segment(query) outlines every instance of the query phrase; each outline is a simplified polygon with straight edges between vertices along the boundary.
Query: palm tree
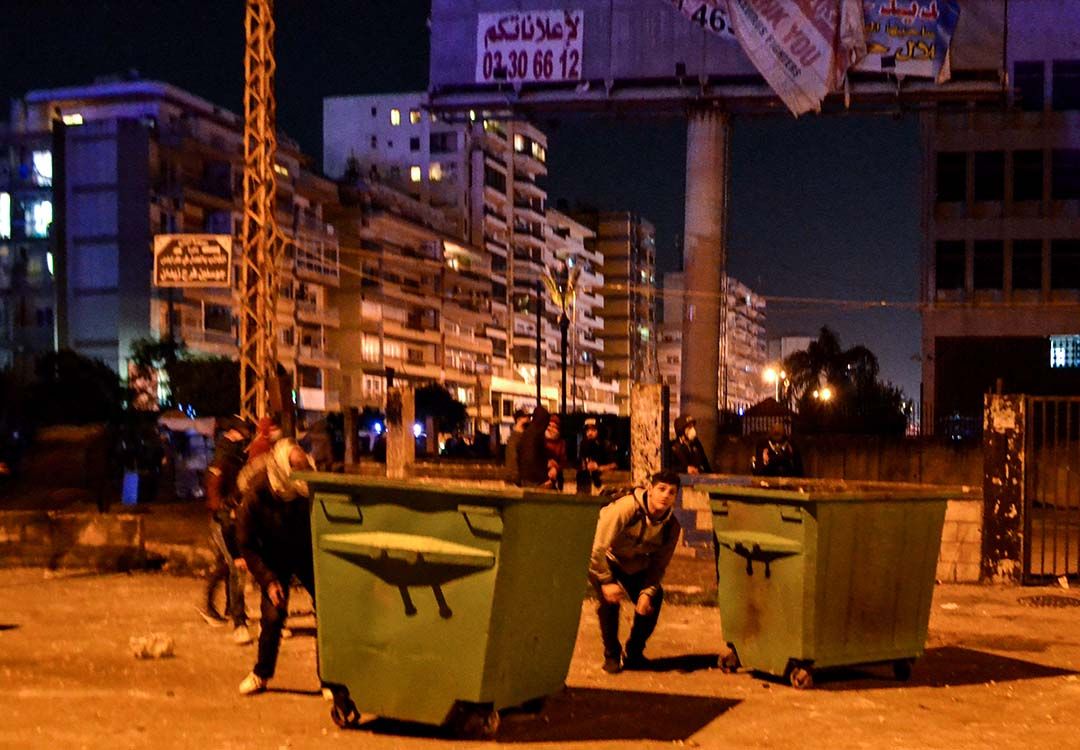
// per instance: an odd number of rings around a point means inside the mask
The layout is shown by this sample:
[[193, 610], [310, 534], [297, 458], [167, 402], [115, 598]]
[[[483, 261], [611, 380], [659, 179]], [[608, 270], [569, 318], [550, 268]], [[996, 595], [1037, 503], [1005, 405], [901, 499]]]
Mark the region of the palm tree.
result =
[[807, 393], [823, 386], [828, 386], [838, 392], [850, 390], [860, 391], [875, 383], [879, 372], [879, 366], [876, 356], [864, 346], [858, 345], [844, 350], [835, 332], [826, 326], [821, 328], [818, 338], [810, 343], [806, 350], [793, 353], [784, 361], [784, 368], [791, 382], [788, 397], [797, 402]]

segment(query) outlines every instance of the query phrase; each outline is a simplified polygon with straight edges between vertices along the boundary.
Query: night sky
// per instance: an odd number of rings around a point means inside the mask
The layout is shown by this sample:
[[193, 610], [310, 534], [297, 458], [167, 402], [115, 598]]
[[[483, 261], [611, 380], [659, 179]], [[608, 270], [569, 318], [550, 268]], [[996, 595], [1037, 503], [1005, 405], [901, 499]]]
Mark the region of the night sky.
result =
[[[916, 398], [919, 390], [917, 293], [919, 148], [914, 118], [806, 117], [798, 121], [788, 117], [735, 121], [728, 272], [769, 297], [817, 297], [835, 302], [808, 306], [769, 302], [769, 334], [813, 334], [822, 325], [834, 326], [845, 345], [867, 344], [881, 359], [882, 374]], [[0, 96], [5, 101], [33, 89], [90, 83], [94, 77], [137, 69], [142, 77], [169, 82], [239, 113], [242, 105], [243, 0], [102, 0], [5, 0], [0, 18]], [[429, 1], [276, 0], [279, 125], [321, 164], [321, 98], [331, 95], [406, 91], [427, 88]], [[552, 205], [560, 198], [608, 209], [632, 209], [655, 223], [661, 271], [678, 267], [676, 243], [682, 230], [686, 124], [677, 119], [571, 119], [538, 123], [549, 133], [549, 189]], [[858, 309], [850, 300], [903, 301], [900, 308]]]

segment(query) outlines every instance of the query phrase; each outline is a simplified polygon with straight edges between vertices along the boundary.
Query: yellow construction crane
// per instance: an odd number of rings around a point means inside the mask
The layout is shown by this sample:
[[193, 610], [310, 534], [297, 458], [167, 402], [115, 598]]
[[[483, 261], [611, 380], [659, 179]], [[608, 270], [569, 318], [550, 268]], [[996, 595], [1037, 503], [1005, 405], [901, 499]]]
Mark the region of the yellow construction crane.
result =
[[245, 24], [246, 42], [245, 51], [243, 213], [240, 337], [240, 405], [242, 417], [253, 421], [270, 413], [270, 392], [275, 383], [276, 348], [275, 315], [277, 292], [277, 274], [282, 261], [284, 242], [275, 219], [276, 182], [274, 169], [276, 149], [274, 76], [275, 72], [273, 0], [246, 0]]

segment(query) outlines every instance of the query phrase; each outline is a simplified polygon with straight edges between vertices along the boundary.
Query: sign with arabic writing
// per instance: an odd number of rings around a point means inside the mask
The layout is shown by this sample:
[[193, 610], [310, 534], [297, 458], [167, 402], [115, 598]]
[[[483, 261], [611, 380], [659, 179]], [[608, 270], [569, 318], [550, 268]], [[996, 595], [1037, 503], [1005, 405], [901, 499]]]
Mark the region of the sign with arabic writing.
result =
[[228, 288], [231, 283], [232, 236], [226, 235], [196, 234], [164, 234], [154, 236], [154, 285], [160, 287], [217, 287]]
[[948, 72], [942, 75], [947, 53], [959, 18], [960, 6], [958, 0], [864, 0], [864, 14], [868, 56], [857, 66], [857, 70], [888, 73], [904, 76], [932, 78], [943, 82], [948, 79]]
[[863, 9], [860, 0], [729, 0], [729, 11], [736, 35], [743, 50], [776, 94], [795, 115], [810, 111], [819, 111], [825, 95], [839, 87], [851, 62], [865, 55]]
[[664, 3], [673, 7], [704, 30], [712, 33], [725, 40], [736, 41], [727, 8], [727, 0], [663, 0]]
[[488, 83], [502, 81], [547, 82], [581, 80], [583, 65], [583, 12], [579, 10], [552, 10], [479, 14], [476, 43], [475, 83]]

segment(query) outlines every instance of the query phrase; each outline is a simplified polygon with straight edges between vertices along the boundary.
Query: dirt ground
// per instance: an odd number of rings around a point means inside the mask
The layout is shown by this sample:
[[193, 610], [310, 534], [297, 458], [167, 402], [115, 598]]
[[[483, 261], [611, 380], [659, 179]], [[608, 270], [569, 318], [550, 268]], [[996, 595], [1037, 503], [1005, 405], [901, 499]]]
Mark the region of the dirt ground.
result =
[[[1059, 590], [944, 586], [936, 590], [927, 652], [908, 683], [895, 683], [887, 669], [852, 671], [820, 677], [816, 689], [803, 692], [750, 673], [725, 674], [714, 666], [723, 641], [716, 607], [667, 605], [648, 651], [659, 670], [608, 675], [600, 670], [600, 647], [593, 605], [586, 601], [566, 690], [549, 700], [541, 715], [506, 715], [495, 742], [525, 747], [588, 748], [732, 747], [747, 748], [1008, 748], [1075, 747], [1080, 707], [1080, 607], [1034, 608], [1017, 601], [1026, 596], [1080, 597]], [[284, 642], [278, 673], [267, 694], [243, 699], [235, 688], [254, 661], [254, 646], [236, 646], [225, 629], [208, 627], [195, 613], [199, 581], [165, 574], [103, 575], [49, 574], [37, 569], [5, 570], [0, 591], [0, 748], [357, 748], [482, 747], [493, 743], [456, 741], [434, 729], [366, 717], [360, 729], [343, 731], [332, 725], [314, 673], [314, 627], [310, 616], [293, 618], [294, 636]], [[129, 638], [162, 632], [176, 641], [174, 658], [137, 661], [130, 653]]]

